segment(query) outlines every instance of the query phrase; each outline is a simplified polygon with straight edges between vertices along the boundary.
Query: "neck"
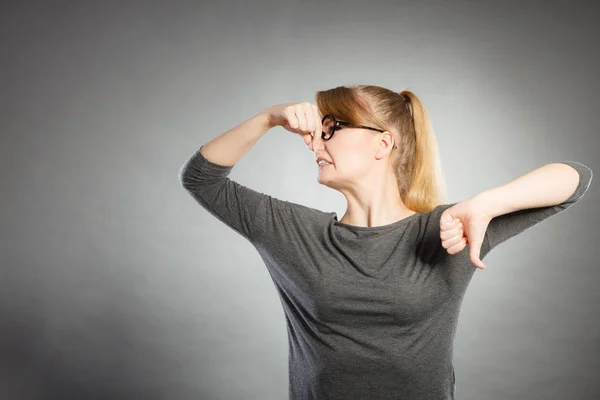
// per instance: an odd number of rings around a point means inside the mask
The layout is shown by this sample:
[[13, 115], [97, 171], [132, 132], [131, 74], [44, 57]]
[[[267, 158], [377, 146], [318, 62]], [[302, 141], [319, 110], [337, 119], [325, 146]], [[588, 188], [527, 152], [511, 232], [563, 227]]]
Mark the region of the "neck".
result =
[[361, 182], [358, 182], [350, 188], [342, 191], [347, 200], [347, 210], [340, 222], [351, 225], [366, 227], [375, 227], [390, 224], [409, 216], [415, 214], [415, 211], [408, 209], [401, 200], [399, 190], [394, 176], [390, 174], [385, 179], [375, 180], [368, 178]]

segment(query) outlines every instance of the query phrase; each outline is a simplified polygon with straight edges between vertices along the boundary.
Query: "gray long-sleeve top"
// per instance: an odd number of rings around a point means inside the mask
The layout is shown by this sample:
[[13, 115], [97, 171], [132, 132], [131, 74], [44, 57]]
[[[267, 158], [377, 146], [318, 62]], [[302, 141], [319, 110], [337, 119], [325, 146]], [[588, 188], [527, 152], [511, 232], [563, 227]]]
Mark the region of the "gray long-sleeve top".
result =
[[[201, 206], [252, 243], [261, 256], [276, 287], [286, 316], [289, 346], [289, 399], [294, 400], [338, 400], [399, 400], [454, 400], [455, 378], [452, 356], [454, 339], [462, 300], [476, 267], [470, 262], [468, 246], [452, 256], [441, 246], [439, 221], [443, 211], [456, 203], [439, 205], [429, 212], [414, 214], [390, 224], [374, 227], [358, 227], [339, 222], [335, 212], [327, 212], [279, 199], [244, 186], [227, 177], [233, 167], [211, 163], [197, 150], [178, 172], [182, 185]], [[494, 247], [534, 225], [570, 207], [581, 199], [591, 183], [592, 171], [585, 165], [572, 161], [560, 161], [576, 169], [581, 179], [574, 193], [563, 203], [553, 206], [521, 210], [496, 217], [488, 225], [480, 255], [482, 260]]]

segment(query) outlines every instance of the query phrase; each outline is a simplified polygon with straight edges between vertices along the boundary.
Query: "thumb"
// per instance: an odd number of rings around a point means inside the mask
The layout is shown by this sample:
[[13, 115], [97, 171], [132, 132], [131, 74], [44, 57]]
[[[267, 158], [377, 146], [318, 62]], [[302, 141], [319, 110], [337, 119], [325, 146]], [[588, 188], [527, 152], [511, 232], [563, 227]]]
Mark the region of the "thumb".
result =
[[473, 224], [469, 228], [468, 240], [470, 248], [470, 259], [473, 264], [479, 268], [484, 270], [485, 266], [480, 259], [480, 252], [482, 245], [483, 240], [485, 233], [485, 227], [478, 224]]
[[482, 269], [486, 268], [486, 267], [480, 259], [480, 251], [482, 243], [482, 240], [477, 235], [477, 239], [472, 240], [474, 241], [469, 240], [470, 252], [470, 259], [473, 264], [479, 268]]
[[306, 146], [307, 145], [311, 150], [311, 151], [313, 150], [311, 145], [312, 141], [312, 139], [311, 134], [310, 134], [306, 133], [308, 134], [303, 134], [301, 135], [303, 140]]

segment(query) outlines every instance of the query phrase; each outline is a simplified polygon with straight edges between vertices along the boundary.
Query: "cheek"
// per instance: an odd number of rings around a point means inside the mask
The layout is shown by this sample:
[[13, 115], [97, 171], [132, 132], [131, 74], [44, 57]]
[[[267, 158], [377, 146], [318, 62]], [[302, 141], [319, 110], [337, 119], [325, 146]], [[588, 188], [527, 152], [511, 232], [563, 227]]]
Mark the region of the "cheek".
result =
[[364, 141], [357, 137], [344, 137], [343, 139], [336, 143], [332, 151], [343, 156], [354, 157], [363, 153], [367, 145]]
[[365, 171], [369, 169], [367, 160], [359, 153], [347, 152], [349, 153], [341, 154], [335, 159], [335, 167], [338, 172], [346, 176], [356, 176], [363, 175]]
[[344, 140], [340, 140], [334, 143], [331, 143], [327, 150], [331, 156], [336, 168], [345, 172], [351, 173], [354, 171], [362, 171], [368, 163], [365, 154], [365, 149], [369, 144], [359, 138], [353, 138], [343, 137]]

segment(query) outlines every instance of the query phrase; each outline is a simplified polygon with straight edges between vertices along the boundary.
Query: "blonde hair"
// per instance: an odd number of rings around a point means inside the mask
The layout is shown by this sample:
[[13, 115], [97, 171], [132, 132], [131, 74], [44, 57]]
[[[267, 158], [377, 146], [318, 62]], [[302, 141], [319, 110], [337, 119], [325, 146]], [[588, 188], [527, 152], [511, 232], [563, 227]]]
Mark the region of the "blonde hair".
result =
[[365, 125], [382, 129], [391, 132], [394, 136], [396, 147], [393, 151], [391, 164], [397, 181], [401, 199], [406, 207], [417, 212], [429, 212], [436, 206], [447, 202], [446, 187], [441, 169], [437, 143], [434, 132], [425, 107], [412, 91], [404, 90], [397, 92], [375, 85], [353, 85], [349, 86], [339, 86], [331, 89], [316, 92], [316, 103], [322, 115], [333, 114], [335, 118], [355, 125]]

